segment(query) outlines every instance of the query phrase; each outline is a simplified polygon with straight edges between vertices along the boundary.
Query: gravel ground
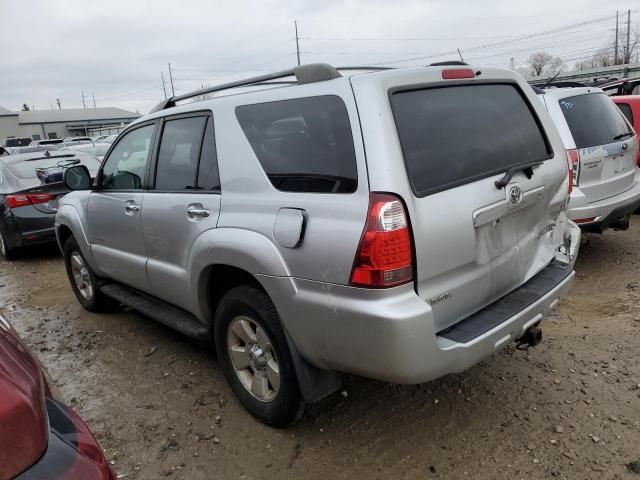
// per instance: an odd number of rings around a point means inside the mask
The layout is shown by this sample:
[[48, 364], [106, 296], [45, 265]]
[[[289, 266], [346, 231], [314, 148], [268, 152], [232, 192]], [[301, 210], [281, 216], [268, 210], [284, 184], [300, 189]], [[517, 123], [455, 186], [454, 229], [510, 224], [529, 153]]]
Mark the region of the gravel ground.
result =
[[46, 367], [65, 400], [85, 418], [100, 441], [119, 478], [138, 479], [242, 479], [282, 478], [415, 479], [500, 478], [639, 479], [640, 439], [640, 217], [634, 217], [631, 230], [594, 236], [583, 246], [576, 269], [578, 273], [569, 297], [544, 325], [545, 341], [537, 348], [524, 352], [509, 348], [464, 373], [421, 385], [399, 386], [358, 378], [347, 378], [343, 390], [318, 405], [297, 424], [287, 430], [275, 430], [258, 423], [235, 401], [210, 350], [134, 312], [98, 316], [82, 310], [74, 299], [56, 249], [31, 252], [13, 263], [0, 263], [0, 306]]

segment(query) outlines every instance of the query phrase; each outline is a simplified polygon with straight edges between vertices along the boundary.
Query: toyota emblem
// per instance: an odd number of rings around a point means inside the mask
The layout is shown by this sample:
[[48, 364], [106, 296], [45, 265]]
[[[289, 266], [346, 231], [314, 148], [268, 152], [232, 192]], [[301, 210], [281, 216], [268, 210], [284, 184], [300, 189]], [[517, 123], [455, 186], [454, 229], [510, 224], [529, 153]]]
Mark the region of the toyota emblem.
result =
[[516, 185], [514, 185], [509, 189], [508, 194], [508, 198], [510, 203], [515, 206], [519, 205], [522, 201], [523, 197], [523, 195], [522, 191], [520, 187]]

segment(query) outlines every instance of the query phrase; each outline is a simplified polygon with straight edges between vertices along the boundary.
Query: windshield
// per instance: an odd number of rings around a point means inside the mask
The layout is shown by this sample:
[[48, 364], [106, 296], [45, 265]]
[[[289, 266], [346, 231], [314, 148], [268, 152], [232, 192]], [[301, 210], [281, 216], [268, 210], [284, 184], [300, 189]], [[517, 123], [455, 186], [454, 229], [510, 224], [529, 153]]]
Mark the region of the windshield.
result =
[[79, 161], [79, 164], [85, 165], [89, 170], [92, 176], [95, 176], [100, 166], [100, 162], [93, 157], [85, 156], [80, 157], [73, 155], [53, 155], [49, 158], [43, 158], [35, 160], [24, 160], [8, 163], [7, 166], [12, 173], [17, 177], [21, 179], [26, 179], [37, 178], [36, 169], [55, 167], [69, 163], [74, 160]]
[[563, 98], [559, 101], [560, 106], [568, 125], [577, 148], [580, 149], [609, 144], [623, 139], [624, 135], [632, 132], [620, 111], [605, 93], [593, 93]]

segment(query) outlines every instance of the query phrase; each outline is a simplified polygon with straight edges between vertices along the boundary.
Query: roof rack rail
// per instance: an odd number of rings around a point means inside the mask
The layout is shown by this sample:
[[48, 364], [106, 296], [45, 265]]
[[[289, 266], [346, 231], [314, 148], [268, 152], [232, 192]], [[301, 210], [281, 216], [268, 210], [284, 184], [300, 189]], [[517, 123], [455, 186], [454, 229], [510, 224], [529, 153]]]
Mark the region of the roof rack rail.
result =
[[[328, 64], [322, 63], [315, 63], [295, 67], [291, 69], [280, 71], [226, 83], [176, 96], [170, 97], [164, 100], [151, 109], [149, 113], [152, 113], [176, 106], [176, 102], [206, 94], [238, 87], [255, 85], [295, 83], [300, 84], [306, 84], [319, 82], [334, 79], [342, 76], [337, 69]], [[297, 81], [287, 82], [270, 82], [270, 81], [288, 77], [295, 76]]]
[[395, 67], [373, 66], [346, 66], [344, 67], [337, 67], [338, 72], [339, 71], [380, 71], [393, 70], [394, 68]]
[[450, 61], [444, 61], [432, 63], [428, 66], [469, 66], [469, 64], [463, 61], [452, 60]]

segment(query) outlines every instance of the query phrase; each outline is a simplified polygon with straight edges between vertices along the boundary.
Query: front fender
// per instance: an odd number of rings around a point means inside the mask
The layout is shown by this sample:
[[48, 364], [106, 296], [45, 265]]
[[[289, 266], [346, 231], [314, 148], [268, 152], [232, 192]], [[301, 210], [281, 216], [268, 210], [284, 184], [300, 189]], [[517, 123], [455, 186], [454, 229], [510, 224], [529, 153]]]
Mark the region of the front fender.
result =
[[63, 204], [58, 209], [55, 219], [55, 229], [57, 241], [61, 251], [64, 249], [60, 235], [60, 228], [64, 226], [70, 229], [80, 249], [83, 256], [93, 271], [98, 272], [99, 270], [92, 254], [86, 229], [86, 225], [75, 206], [68, 204]]

